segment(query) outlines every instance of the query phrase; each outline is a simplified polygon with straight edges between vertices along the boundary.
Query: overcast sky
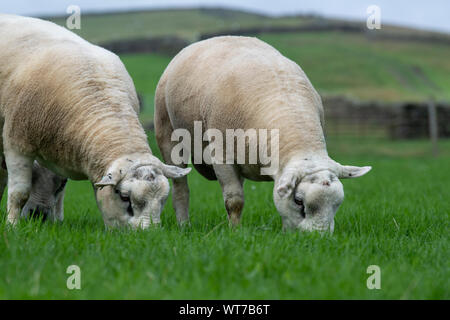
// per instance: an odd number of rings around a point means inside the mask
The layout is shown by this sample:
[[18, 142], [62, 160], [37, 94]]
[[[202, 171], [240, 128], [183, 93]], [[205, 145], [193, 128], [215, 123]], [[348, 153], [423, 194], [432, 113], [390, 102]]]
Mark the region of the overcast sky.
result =
[[91, 12], [147, 8], [189, 7], [194, 6], [230, 7], [251, 10], [273, 15], [304, 13], [317, 13], [325, 16], [347, 18], [358, 20], [367, 20], [366, 10], [368, 6], [374, 4], [379, 6], [381, 10], [381, 24], [385, 23], [416, 27], [426, 29], [441, 31], [450, 33], [450, 0], [409, 1], [405, 0], [322, 0], [224, 0], [123, 0], [0, 0], [0, 13], [10, 13], [35, 16], [44, 15], [64, 15], [69, 5], [79, 5], [82, 12]]

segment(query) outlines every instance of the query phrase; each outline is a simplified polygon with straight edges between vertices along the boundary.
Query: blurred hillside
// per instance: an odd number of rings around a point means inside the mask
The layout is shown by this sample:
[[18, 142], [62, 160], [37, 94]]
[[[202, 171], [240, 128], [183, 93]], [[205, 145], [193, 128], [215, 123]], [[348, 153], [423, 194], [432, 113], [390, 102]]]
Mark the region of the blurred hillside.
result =
[[[285, 17], [275, 18], [254, 13], [227, 9], [176, 9], [127, 12], [82, 15], [82, 30], [75, 30], [77, 34], [94, 43], [102, 43], [114, 40], [120, 40], [134, 38], [165, 36], [176, 36], [192, 42], [197, 40], [202, 33], [214, 32], [226, 29], [236, 30], [249, 27], [292, 26], [311, 21], [316, 17]], [[53, 18], [49, 16], [47, 19], [64, 26], [66, 17]]]
[[[161, 40], [166, 38], [165, 45], [176, 44], [175, 48], [167, 54], [164, 50], [161, 55], [171, 56], [188, 43], [216, 34], [247, 34], [256, 36], [272, 45], [303, 68], [318, 91], [323, 95], [344, 95], [353, 99], [385, 101], [425, 101], [431, 96], [438, 100], [450, 101], [450, 39], [449, 35], [390, 26], [385, 26], [374, 32], [368, 32], [363, 23], [333, 20], [310, 15], [302, 16], [271, 17], [242, 11], [223, 9], [198, 9], [163, 10], [86, 15], [82, 15], [82, 29], [73, 31], [89, 41], [108, 47], [111, 42], [135, 40], [133, 52], [139, 52], [139, 45], [155, 38], [161, 39], [155, 45], [160, 46]], [[65, 18], [46, 18], [61, 25], [65, 25]], [[339, 28], [323, 28], [337, 23]], [[154, 68], [143, 63], [138, 68]], [[151, 88], [144, 91], [153, 90], [156, 84], [151, 82]], [[150, 51], [159, 51], [150, 45]]]

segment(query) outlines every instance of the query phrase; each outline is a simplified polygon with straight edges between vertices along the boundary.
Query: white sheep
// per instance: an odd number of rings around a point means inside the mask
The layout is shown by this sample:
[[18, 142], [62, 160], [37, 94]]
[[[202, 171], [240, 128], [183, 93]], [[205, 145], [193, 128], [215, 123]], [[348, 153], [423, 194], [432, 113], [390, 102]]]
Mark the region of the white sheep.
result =
[[96, 198], [106, 226], [125, 225], [146, 228], [152, 223], [160, 223], [160, 214], [169, 191], [168, 178], [177, 178], [186, 175], [189, 170], [163, 164], [152, 154], [144, 131], [137, 117], [138, 101], [133, 83], [120, 59], [111, 52], [91, 44], [69, 31], [50, 22], [32, 18], [0, 14], [0, 120], [3, 136], [3, 151], [8, 171], [8, 222], [15, 224], [29, 196], [32, 184], [32, 166], [35, 159], [58, 175], [76, 180], [89, 179], [94, 185]]
[[[335, 214], [344, 197], [343, 187], [338, 178], [352, 178], [365, 175], [372, 167], [341, 166], [328, 156], [323, 131], [323, 109], [320, 97], [301, 68], [269, 45], [255, 38], [230, 36], [224, 36], [197, 42], [183, 49], [170, 63], [164, 72], [158, 84], [155, 97], [155, 130], [157, 142], [166, 162], [172, 164], [171, 154], [178, 141], [172, 141], [171, 136], [175, 129], [186, 129], [193, 136], [195, 121], [200, 121], [205, 129], [217, 129], [223, 133], [228, 129], [279, 129], [279, 164], [273, 174], [267, 175], [261, 174], [261, 168], [266, 166], [259, 162], [255, 165], [234, 163], [230, 164], [193, 164], [200, 173], [210, 179], [218, 179], [221, 185], [226, 209], [231, 222], [235, 225], [239, 223], [244, 203], [243, 182], [245, 178], [258, 181], [274, 180], [274, 203], [282, 218], [284, 228], [308, 230], [333, 230]], [[179, 224], [188, 220], [189, 193], [186, 176], [173, 182], [173, 203]], [[195, 148], [193, 141], [190, 148]]]
[[47, 220], [52, 221], [63, 221], [64, 217], [64, 199], [66, 183], [68, 179], [60, 176], [54, 173], [50, 170], [42, 166], [36, 161], [34, 161], [32, 171], [32, 186], [29, 197], [21, 212], [21, 217], [26, 218], [38, 218], [42, 217], [43, 221]]
[[[64, 217], [63, 205], [65, 188], [67, 182], [67, 178], [59, 176], [48, 169], [42, 166], [36, 161], [34, 161], [32, 169], [32, 185], [30, 195], [22, 210], [21, 217], [26, 218], [38, 218], [42, 217], [42, 220], [58, 221], [62, 221]], [[2, 199], [5, 188], [7, 184], [8, 174], [5, 161], [1, 155], [0, 157], [0, 200]], [[3, 154], [2, 149], [2, 139], [0, 135], [0, 154]]]

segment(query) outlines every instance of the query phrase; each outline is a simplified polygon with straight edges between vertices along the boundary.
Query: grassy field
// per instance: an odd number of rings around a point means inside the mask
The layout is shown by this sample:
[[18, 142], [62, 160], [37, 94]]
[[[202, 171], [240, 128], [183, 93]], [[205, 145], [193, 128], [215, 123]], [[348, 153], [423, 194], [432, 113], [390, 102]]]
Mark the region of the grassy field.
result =
[[[0, 229], [0, 298], [63, 298], [200, 299], [205, 298], [246, 299], [330, 299], [449, 299], [449, 217], [448, 184], [450, 174], [448, 170], [450, 143], [444, 140], [440, 147], [444, 151], [438, 159], [427, 156], [429, 149], [428, 142], [388, 142], [380, 140], [332, 140], [328, 141], [330, 153], [337, 161], [359, 165], [370, 164], [374, 170], [365, 177], [344, 181], [346, 198], [336, 217], [336, 229], [334, 235], [321, 236], [317, 234], [281, 232], [281, 220], [272, 202], [272, 183], [245, 182], [246, 202], [241, 227], [233, 231], [228, 226], [218, 183], [207, 181], [194, 172], [189, 179], [191, 190], [191, 227], [181, 230], [177, 226], [171, 203], [167, 204], [163, 212], [161, 228], [135, 232], [124, 230], [106, 231], [95, 202], [91, 185], [86, 182], [69, 182], [65, 204], [65, 221], [61, 224], [41, 223], [37, 221], [23, 221], [15, 230], [5, 226], [5, 199], [3, 199]], [[70, 291], [66, 287], [66, 268], [73, 263], [81, 268], [82, 289]], [[381, 269], [381, 290], [368, 290], [366, 285], [368, 265], [378, 265]], [[159, 155], [153, 139], [150, 134], [152, 149]]]
[[316, 89], [322, 94], [347, 95], [364, 100], [399, 101], [409, 100], [418, 101], [426, 99], [431, 95], [438, 99], [450, 100], [450, 58], [450, 46], [443, 44], [430, 44], [411, 41], [372, 40], [362, 35], [335, 32], [329, 33], [278, 34], [262, 35], [261, 39], [271, 44], [283, 54], [298, 63], [309, 77]]
[[[6, 197], [2, 198], [0, 220], [0, 299], [79, 299], [214, 299], [331, 299], [450, 299], [449, 230], [450, 203], [448, 197], [450, 141], [440, 141], [440, 157], [432, 158], [428, 141], [393, 141], [371, 138], [328, 137], [328, 151], [335, 160], [345, 164], [372, 165], [374, 169], [365, 177], [343, 181], [347, 196], [336, 217], [335, 234], [322, 236], [315, 233], [282, 232], [281, 219], [274, 206], [272, 198], [273, 183], [245, 182], [246, 203], [241, 227], [232, 231], [228, 226], [219, 184], [206, 180], [194, 171], [190, 174], [189, 183], [191, 190], [191, 227], [178, 229], [170, 198], [164, 209], [161, 228], [135, 232], [128, 230], [105, 230], [90, 183], [69, 181], [65, 202], [65, 221], [60, 224], [23, 221], [15, 229], [5, 226]], [[396, 100], [424, 100], [432, 91], [438, 99], [450, 99], [450, 81], [449, 46], [414, 42], [370, 41], [362, 36], [337, 33], [303, 33], [299, 34], [262, 34], [261, 38], [301, 65], [321, 94], [344, 94], [363, 99]], [[151, 36], [164, 30], [193, 40], [202, 31], [211, 31], [211, 23], [217, 23], [216, 29], [274, 22], [262, 16], [212, 14], [193, 9], [188, 16], [176, 11], [170, 13], [107, 16], [83, 21], [82, 35], [96, 41], [135, 36]], [[121, 56], [145, 102], [141, 120], [148, 123], [153, 117], [153, 94], [159, 78], [171, 57], [152, 54], [134, 54]], [[81, 268], [81, 290], [68, 290], [66, 268], [74, 263]], [[369, 290], [366, 286], [368, 265], [378, 265], [381, 269], [381, 290]], [[156, 155], [160, 156], [153, 135], [149, 132], [150, 145]], [[172, 29], [150, 28], [157, 22]], [[299, 21], [286, 19], [277, 22], [289, 24]], [[112, 25], [118, 26], [113, 30], [106, 27]]]

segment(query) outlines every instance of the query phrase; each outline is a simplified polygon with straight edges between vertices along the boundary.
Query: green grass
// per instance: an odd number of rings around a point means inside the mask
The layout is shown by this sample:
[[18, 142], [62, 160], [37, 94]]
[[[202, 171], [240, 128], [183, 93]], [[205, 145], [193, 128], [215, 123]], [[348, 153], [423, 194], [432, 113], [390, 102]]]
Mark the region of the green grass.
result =
[[[365, 100], [401, 101], [406, 100], [427, 100], [431, 94], [437, 99], [450, 100], [450, 58], [450, 45], [406, 41], [380, 40], [372, 40], [362, 35], [333, 32], [326, 33], [270, 34], [262, 35], [260, 38], [277, 48], [280, 52], [300, 65], [308, 76], [317, 90], [322, 94], [334, 94], [351, 96]], [[416, 72], [417, 67], [422, 71]]]
[[154, 54], [135, 54], [131, 55], [124, 55], [120, 57], [126, 66], [128, 71], [133, 79], [136, 89], [142, 96], [144, 100], [140, 115], [141, 121], [146, 122], [153, 119], [154, 103], [154, 95], [158, 81], [164, 70], [169, 63], [171, 58], [162, 55]]
[[[86, 182], [69, 182], [65, 204], [65, 221], [61, 224], [41, 223], [37, 221], [25, 221], [13, 230], [4, 224], [5, 200], [3, 198], [0, 231], [0, 298], [63, 299], [85, 298], [190, 299], [214, 298], [237, 299], [245, 298], [278, 299], [449, 299], [449, 243], [448, 239], [450, 207], [446, 190], [450, 175], [448, 169], [450, 141], [441, 142], [442, 155], [436, 159], [428, 156], [429, 145], [426, 141], [396, 143], [379, 140], [331, 139], [329, 145], [330, 154], [341, 163], [360, 165], [371, 164], [374, 170], [360, 179], [344, 180], [346, 198], [336, 217], [335, 234], [326, 236], [282, 231], [280, 218], [272, 202], [272, 183], [258, 183], [247, 181], [245, 187], [246, 202], [241, 227], [233, 231], [228, 226], [218, 183], [205, 180], [196, 173], [190, 174], [191, 202], [191, 227], [181, 230], [177, 227], [171, 203], [167, 204], [163, 212], [161, 228], [135, 232], [127, 230], [105, 231], [90, 184]], [[81, 267], [82, 289], [70, 291], [66, 287], [66, 268], [73, 263]], [[374, 264], [381, 266], [381, 290], [366, 289], [367, 267]], [[413, 150], [417, 151], [415, 156], [405, 157], [400, 154]], [[151, 143], [153, 151], [158, 155], [156, 144]]]
[[[218, 298], [235, 299], [245, 298], [280, 299], [449, 299], [449, 222], [450, 204], [448, 200], [450, 141], [440, 141], [441, 155], [436, 158], [430, 157], [431, 147], [427, 141], [390, 141], [373, 138], [342, 138], [328, 137], [328, 151], [334, 159], [344, 164], [373, 165], [373, 171], [361, 178], [344, 181], [346, 198], [336, 217], [336, 231], [332, 236], [281, 231], [281, 219], [272, 202], [272, 183], [245, 182], [246, 203], [240, 228], [232, 230], [228, 227], [219, 184], [206, 180], [193, 171], [188, 179], [191, 190], [191, 227], [178, 229], [170, 199], [164, 209], [161, 228], [135, 232], [124, 230], [106, 231], [89, 182], [69, 182], [65, 202], [65, 221], [61, 224], [41, 223], [37, 221], [22, 221], [15, 229], [5, 225], [5, 196], [2, 201], [0, 219], [0, 298], [61, 299], [93, 298], [206, 299]], [[379, 41], [373, 42], [356, 35], [322, 33], [306, 34], [262, 35], [261, 38], [301, 65], [320, 93], [352, 95], [359, 98], [388, 100], [407, 99], [424, 99], [430, 91], [412, 69], [416, 65], [440, 88], [438, 98], [449, 99], [449, 46], [408, 42]], [[108, 33], [112, 38], [136, 36], [136, 30], [141, 30], [143, 35], [151, 35], [155, 32], [180, 32], [184, 37], [195, 38], [197, 30], [211, 31], [211, 23], [228, 19], [226, 27], [235, 23], [236, 18], [218, 18], [210, 14], [207, 23], [200, 19], [198, 27], [190, 29], [193, 19], [203, 13], [193, 10], [190, 18], [169, 15], [137, 16], [132, 19], [106, 16], [83, 21], [82, 35], [99, 42]], [[170, 61], [170, 57], [143, 54], [121, 56], [145, 102], [141, 120], [146, 121], [152, 119], [154, 90], [161, 73]], [[66, 268], [73, 263], [81, 267], [82, 289], [71, 291], [66, 288]], [[367, 266], [376, 264], [382, 268], [381, 290], [367, 290]], [[153, 135], [149, 134], [149, 141], [155, 154], [160, 157]], [[250, 25], [259, 18], [240, 17]], [[149, 28], [152, 23], [161, 23], [161, 29]]]

